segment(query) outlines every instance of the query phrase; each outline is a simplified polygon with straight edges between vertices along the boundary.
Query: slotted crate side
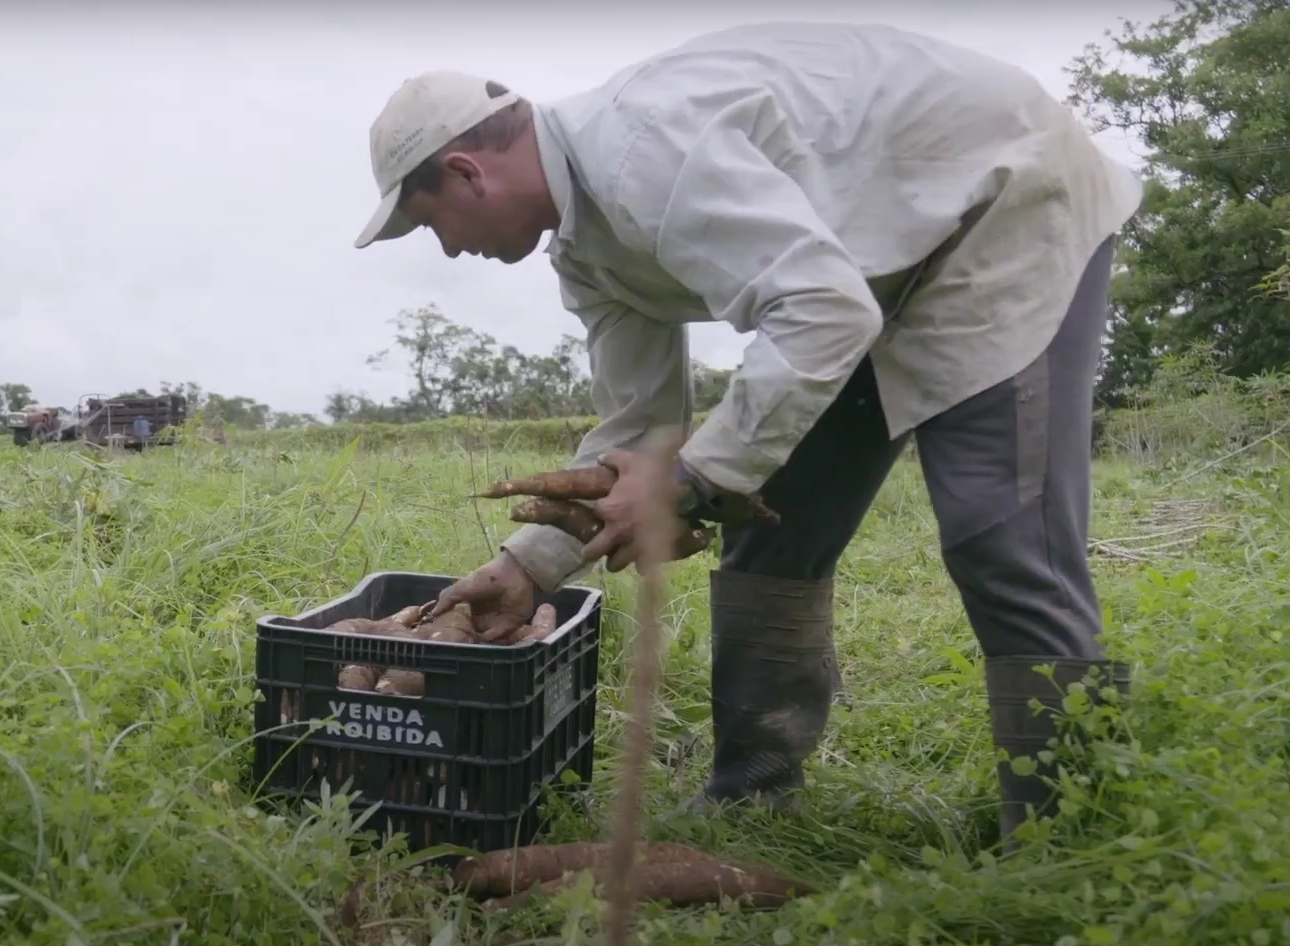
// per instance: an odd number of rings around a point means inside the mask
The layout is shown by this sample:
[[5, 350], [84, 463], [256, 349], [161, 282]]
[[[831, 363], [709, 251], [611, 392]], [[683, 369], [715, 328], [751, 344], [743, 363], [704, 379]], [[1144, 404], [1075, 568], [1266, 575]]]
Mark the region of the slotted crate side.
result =
[[[574, 586], [538, 598], [557, 607], [557, 631], [548, 640], [512, 647], [385, 639], [327, 632], [321, 629], [345, 617], [378, 617], [434, 599], [455, 578], [389, 571], [367, 576], [348, 594], [291, 618], [272, 616], [258, 621], [257, 668], [262, 699], [256, 708], [255, 775], [269, 793], [315, 798], [324, 778], [334, 790], [350, 778], [361, 808], [379, 800], [381, 824], [408, 832], [414, 848], [428, 836], [474, 847], [510, 843], [534, 825], [530, 810], [541, 787], [571, 767], [584, 779], [591, 779], [602, 597], [596, 589]], [[335, 679], [342, 665], [369, 662], [427, 673], [426, 697], [409, 697], [339, 689]], [[308, 734], [309, 721], [339, 717]]]
[[[500, 815], [442, 811], [394, 803], [383, 803], [365, 826], [385, 837], [401, 832], [407, 835], [409, 850], [416, 851], [438, 844], [455, 844], [484, 852], [529, 844], [535, 840], [541, 828], [536, 793], [533, 800], [516, 814]], [[594, 747], [589, 737], [569, 761], [544, 782], [559, 784], [558, 777], [565, 770], [573, 770], [583, 782], [590, 782], [594, 760]], [[357, 814], [366, 808], [366, 804], [354, 803], [353, 810]]]
[[279, 743], [262, 743], [260, 748], [267, 753], [265, 769], [270, 772], [267, 788], [302, 793], [316, 798], [324, 781], [335, 791], [348, 781], [364, 803], [379, 801], [476, 816], [513, 817], [531, 803], [542, 782], [555, 778], [585, 747], [594, 746], [594, 732], [585, 731], [584, 720], [595, 715], [591, 700], [559, 725], [548, 740], [523, 759], [503, 764], [476, 763], [336, 746], [306, 745], [293, 750]]
[[553, 733], [596, 688], [594, 676], [589, 686], [584, 683], [598, 661], [598, 645], [592, 640], [576, 652], [577, 662], [570, 662], [549, 675], [537, 699], [514, 707], [467, 706], [428, 696], [419, 698], [342, 690], [331, 686], [314, 690], [268, 683], [260, 685], [264, 698], [256, 707], [257, 738], [290, 745], [302, 737], [310, 744], [378, 748], [437, 757], [501, 764], [525, 757]]
[[537, 804], [543, 785], [559, 784], [562, 773], [571, 769], [584, 784], [591, 781], [594, 762], [594, 732], [595, 696], [593, 692], [529, 758], [504, 768], [476, 766], [450, 760], [415, 759], [409, 756], [354, 748], [302, 746], [293, 751], [286, 745], [264, 741], [256, 743], [256, 770], [264, 773], [274, 769], [266, 784], [266, 797], [281, 793], [297, 800], [319, 800], [324, 779], [334, 791], [352, 777], [351, 790], [360, 794], [351, 807], [356, 816], [376, 800], [381, 805], [366, 825], [385, 838], [400, 831], [407, 835], [410, 851], [447, 842], [484, 851], [532, 843], [538, 832]]
[[574, 709], [553, 725], [546, 737], [520, 758], [487, 759], [437, 756], [393, 746], [382, 748], [315, 740], [299, 743], [290, 738], [257, 738], [257, 751], [266, 753], [256, 768], [268, 776], [267, 787], [278, 790], [316, 792], [323, 778], [335, 789], [350, 778], [352, 787], [370, 801], [383, 799], [418, 804], [448, 810], [515, 813], [529, 802], [535, 783], [554, 774], [594, 736], [595, 691], [591, 689]]

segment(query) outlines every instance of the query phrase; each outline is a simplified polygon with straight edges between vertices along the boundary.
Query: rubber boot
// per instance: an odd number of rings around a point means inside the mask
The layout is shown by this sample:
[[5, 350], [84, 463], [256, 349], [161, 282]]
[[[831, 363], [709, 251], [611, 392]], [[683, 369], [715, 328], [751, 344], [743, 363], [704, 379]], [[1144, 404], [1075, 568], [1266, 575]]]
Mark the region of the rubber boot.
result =
[[[1070, 684], [1082, 681], [1094, 667], [1096, 684], [1087, 691], [1091, 700], [1100, 700], [1096, 690], [1111, 683], [1123, 697], [1128, 693], [1130, 682], [1129, 668], [1123, 663], [1104, 660], [1036, 656], [986, 658], [985, 674], [994, 745], [1007, 751], [1008, 759], [1026, 755], [1035, 762], [1035, 774], [1024, 776], [1014, 773], [1009, 761], [1001, 760], [996, 768], [1001, 798], [1000, 829], [1005, 856], [1016, 852], [1015, 830], [1027, 819], [1028, 807], [1039, 818], [1052, 815], [1057, 808], [1057, 794], [1042, 779], [1056, 776], [1056, 763], [1042, 763], [1038, 756], [1058, 731], [1052, 710], [1059, 712]], [[1052, 677], [1034, 670], [1035, 666], [1053, 668]], [[1043, 705], [1037, 712], [1029, 706], [1032, 699]]]
[[803, 760], [815, 751], [829, 715], [836, 680], [832, 625], [832, 581], [793, 581], [716, 570], [710, 575], [712, 642], [711, 689], [714, 744], [713, 770], [704, 791], [688, 805], [691, 812], [703, 811], [713, 802], [725, 804], [753, 801], [769, 805], [774, 811], [797, 808], [796, 790], [804, 786]]

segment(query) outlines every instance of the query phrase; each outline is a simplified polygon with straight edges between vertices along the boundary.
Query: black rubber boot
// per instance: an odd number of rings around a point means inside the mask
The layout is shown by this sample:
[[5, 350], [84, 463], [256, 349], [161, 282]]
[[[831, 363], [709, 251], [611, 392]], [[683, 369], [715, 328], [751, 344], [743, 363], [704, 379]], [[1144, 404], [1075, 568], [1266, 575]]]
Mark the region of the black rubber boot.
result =
[[832, 581], [784, 581], [758, 575], [713, 571], [710, 578], [712, 639], [711, 691], [714, 741], [713, 771], [703, 793], [691, 802], [690, 811], [702, 810], [712, 803], [761, 802], [776, 810], [796, 808], [795, 791], [804, 785], [802, 761], [818, 747], [838, 681], [832, 636]]
[[[1015, 829], [1026, 820], [1029, 806], [1038, 818], [1053, 815], [1057, 804], [1056, 792], [1041, 780], [1056, 776], [1056, 764], [1041, 762], [1037, 754], [1047, 748], [1048, 740], [1057, 735], [1057, 726], [1051, 710], [1061, 711], [1062, 701], [1071, 683], [1082, 681], [1093, 670], [1096, 683], [1088, 691], [1091, 700], [1099, 700], [1097, 690], [1110, 684], [1123, 696], [1129, 694], [1130, 670], [1124, 663], [1103, 660], [1049, 657], [1010, 657], [986, 658], [985, 673], [994, 745], [1007, 751], [1009, 759], [1028, 755], [1035, 763], [1036, 773], [1024, 776], [1014, 773], [1009, 761], [1001, 760], [996, 766], [1001, 798], [1000, 830], [1005, 854], [1014, 853], [1018, 846], [1014, 836]], [[1052, 678], [1034, 670], [1035, 666], [1053, 668]], [[1039, 701], [1043, 708], [1037, 711], [1029, 706], [1032, 699]]]

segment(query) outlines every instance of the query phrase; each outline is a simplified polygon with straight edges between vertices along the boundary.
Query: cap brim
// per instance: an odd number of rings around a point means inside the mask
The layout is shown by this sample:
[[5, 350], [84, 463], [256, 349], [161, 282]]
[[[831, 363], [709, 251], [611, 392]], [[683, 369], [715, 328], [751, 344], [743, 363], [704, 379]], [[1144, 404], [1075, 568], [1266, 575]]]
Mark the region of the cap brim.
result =
[[357, 238], [354, 244], [356, 248], [363, 248], [374, 242], [402, 237], [417, 229], [415, 225], [399, 212], [396, 206], [400, 195], [401, 188], [396, 186], [383, 199], [367, 225]]

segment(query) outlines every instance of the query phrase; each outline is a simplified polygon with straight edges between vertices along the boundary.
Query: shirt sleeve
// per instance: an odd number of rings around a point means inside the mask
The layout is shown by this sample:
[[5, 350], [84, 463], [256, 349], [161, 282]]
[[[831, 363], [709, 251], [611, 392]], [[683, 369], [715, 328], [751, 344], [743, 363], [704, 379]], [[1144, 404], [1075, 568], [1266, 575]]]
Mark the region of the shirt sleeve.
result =
[[882, 330], [883, 314], [856, 261], [817, 212], [795, 178], [815, 174], [815, 158], [796, 146], [787, 122], [768, 95], [753, 95], [729, 104], [698, 124], [690, 115], [670, 116], [655, 108], [631, 142], [612, 185], [611, 218], [625, 241], [652, 251], [663, 268], [704, 301], [713, 315], [743, 332], [756, 331], [723, 399], [680, 451], [683, 460], [702, 477], [721, 487], [744, 494], [760, 489], [834, 399]]
[[[593, 465], [601, 454], [617, 447], [629, 447], [650, 430], [661, 425], [678, 425], [688, 434], [693, 409], [691, 367], [685, 325], [649, 319], [590, 284], [570, 262], [555, 260], [564, 306], [580, 318], [586, 328], [593, 403], [600, 422], [583, 438], [570, 467]], [[530, 524], [523, 526], [502, 543], [520, 562], [544, 591], [551, 591], [587, 573], [592, 567], [581, 562], [582, 544], [556, 527]]]

